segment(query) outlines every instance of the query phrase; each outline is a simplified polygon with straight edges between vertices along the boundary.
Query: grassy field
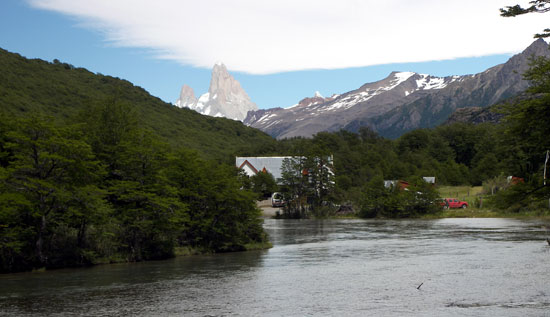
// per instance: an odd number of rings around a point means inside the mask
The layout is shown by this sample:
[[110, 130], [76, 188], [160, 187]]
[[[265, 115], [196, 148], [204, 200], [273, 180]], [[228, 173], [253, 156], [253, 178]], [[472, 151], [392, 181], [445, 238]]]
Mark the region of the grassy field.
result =
[[438, 186], [437, 189], [439, 193], [442, 198], [456, 198], [460, 200], [467, 201], [470, 206], [478, 206], [480, 197], [482, 193], [482, 186]]
[[482, 195], [483, 186], [438, 186], [437, 189], [442, 198], [455, 198], [468, 202], [470, 208], [464, 209], [452, 209], [444, 210], [440, 213], [436, 215], [429, 215], [425, 218], [459, 218], [463, 217], [474, 218], [500, 217], [523, 218], [550, 218], [550, 210], [532, 210], [532, 211], [516, 213], [504, 210], [493, 210], [487, 207], [487, 195]]

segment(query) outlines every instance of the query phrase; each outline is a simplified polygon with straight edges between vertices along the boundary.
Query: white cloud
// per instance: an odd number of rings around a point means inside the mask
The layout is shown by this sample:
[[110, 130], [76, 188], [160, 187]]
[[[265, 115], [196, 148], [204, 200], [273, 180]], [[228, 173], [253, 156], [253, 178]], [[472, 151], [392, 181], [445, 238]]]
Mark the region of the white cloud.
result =
[[394, 63], [427, 61], [519, 52], [533, 41], [532, 35], [550, 26], [547, 14], [534, 14], [513, 18], [499, 17], [499, 8], [523, 2], [515, 0], [416, 0], [263, 0], [155, 0], [28, 0], [33, 7], [59, 12], [76, 18], [80, 25], [103, 32], [108, 41], [120, 46], [150, 48], [161, 58], [171, 59], [186, 65], [209, 68], [217, 61], [223, 61], [230, 70], [259, 74], [308, 69], [332, 69]]

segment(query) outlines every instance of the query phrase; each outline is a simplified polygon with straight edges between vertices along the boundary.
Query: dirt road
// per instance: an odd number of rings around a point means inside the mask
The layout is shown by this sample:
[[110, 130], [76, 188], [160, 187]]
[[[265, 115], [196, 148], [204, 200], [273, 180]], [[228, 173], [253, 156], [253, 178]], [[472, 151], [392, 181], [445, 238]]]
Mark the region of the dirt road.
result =
[[269, 199], [267, 200], [265, 200], [257, 202], [258, 207], [262, 210], [262, 217], [265, 218], [270, 218], [274, 216], [275, 216], [276, 212], [280, 210], [280, 208], [271, 206], [271, 200]]

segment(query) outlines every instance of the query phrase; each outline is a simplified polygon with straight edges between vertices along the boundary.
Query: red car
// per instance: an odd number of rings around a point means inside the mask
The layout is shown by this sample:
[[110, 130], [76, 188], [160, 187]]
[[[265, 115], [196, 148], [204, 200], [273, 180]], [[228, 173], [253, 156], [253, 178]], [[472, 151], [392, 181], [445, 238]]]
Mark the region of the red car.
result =
[[441, 204], [445, 209], [452, 208], [462, 208], [464, 209], [468, 207], [468, 203], [465, 201], [461, 201], [455, 198], [444, 198]]

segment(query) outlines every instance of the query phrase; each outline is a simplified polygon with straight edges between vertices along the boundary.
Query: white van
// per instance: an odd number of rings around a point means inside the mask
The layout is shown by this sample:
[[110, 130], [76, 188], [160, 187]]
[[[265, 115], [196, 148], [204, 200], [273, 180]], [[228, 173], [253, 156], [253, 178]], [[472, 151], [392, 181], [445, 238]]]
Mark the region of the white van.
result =
[[282, 196], [282, 194], [278, 192], [274, 192], [272, 195], [271, 199], [272, 207], [280, 207], [284, 206], [283, 194]]

